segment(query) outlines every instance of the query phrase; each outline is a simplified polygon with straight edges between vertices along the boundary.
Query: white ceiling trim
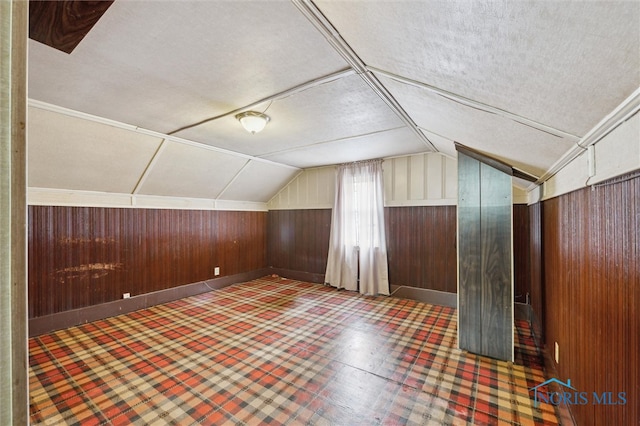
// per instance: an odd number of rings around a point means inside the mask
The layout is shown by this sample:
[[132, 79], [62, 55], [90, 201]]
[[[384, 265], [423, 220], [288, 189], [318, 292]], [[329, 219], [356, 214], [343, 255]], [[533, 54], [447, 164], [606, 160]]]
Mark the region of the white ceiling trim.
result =
[[353, 70], [349, 68], [321, 77], [308, 81], [278, 93], [263, 98], [250, 104], [216, 116], [208, 118], [192, 124], [181, 127], [168, 133], [169, 135], [173, 135], [182, 131], [186, 130], [223, 118], [251, 109], [259, 105], [287, 97], [311, 88], [319, 86], [348, 76], [354, 74]]
[[588, 149], [588, 147], [594, 145], [610, 133], [627, 120], [640, 111], [640, 86], [625, 100], [609, 114], [605, 117], [593, 128], [589, 132], [555, 163], [533, 184], [527, 189], [532, 191], [532, 189], [548, 180], [569, 164], [581, 154]]
[[27, 205], [89, 207], [120, 208], [143, 208], [189, 210], [215, 210], [238, 211], [268, 211], [267, 202], [243, 201], [164, 196], [133, 194], [114, 193], [80, 190], [66, 190], [62, 189], [29, 187], [27, 197]]
[[293, 3], [327, 40], [331, 45], [350, 65], [356, 72], [371, 88], [418, 137], [432, 152], [439, 152], [434, 145], [417, 127], [416, 123], [412, 119], [378, 79], [369, 71], [364, 63], [355, 52], [340, 35], [317, 7], [310, 0], [292, 0]]
[[197, 142], [175, 136], [162, 133], [132, 125], [109, 119], [51, 104], [33, 99], [28, 99], [28, 106], [90, 121], [95, 122], [130, 131], [174, 142], [238, 157], [294, 170], [299, 170], [299, 168], [285, 164], [276, 162], [261, 158]]
[[519, 123], [550, 134], [576, 142], [580, 140], [579, 136], [566, 132], [507, 111], [458, 95], [436, 87], [373, 67], [367, 66], [368, 70], [399, 82], [430, 91], [431, 92], [463, 105], [507, 118]]

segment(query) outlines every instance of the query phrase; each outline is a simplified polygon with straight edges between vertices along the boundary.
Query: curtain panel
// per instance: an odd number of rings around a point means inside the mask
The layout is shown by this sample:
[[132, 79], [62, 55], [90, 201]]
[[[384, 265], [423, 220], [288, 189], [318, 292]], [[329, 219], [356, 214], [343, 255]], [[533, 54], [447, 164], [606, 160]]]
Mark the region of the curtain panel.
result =
[[384, 213], [384, 197], [382, 169], [382, 160], [370, 161], [340, 165], [337, 170], [335, 199], [332, 217], [329, 252], [325, 278], [326, 283], [335, 287], [359, 292], [366, 295], [389, 294], [389, 288]]

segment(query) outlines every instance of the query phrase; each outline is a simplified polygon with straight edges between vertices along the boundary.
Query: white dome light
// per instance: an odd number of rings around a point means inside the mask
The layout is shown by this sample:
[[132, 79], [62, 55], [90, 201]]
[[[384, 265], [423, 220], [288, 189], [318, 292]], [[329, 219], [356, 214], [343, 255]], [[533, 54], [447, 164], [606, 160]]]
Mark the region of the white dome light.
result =
[[240, 122], [246, 131], [252, 134], [258, 133], [264, 129], [266, 125], [270, 120], [270, 117], [262, 113], [253, 111], [245, 111], [247, 112], [240, 113], [235, 116]]

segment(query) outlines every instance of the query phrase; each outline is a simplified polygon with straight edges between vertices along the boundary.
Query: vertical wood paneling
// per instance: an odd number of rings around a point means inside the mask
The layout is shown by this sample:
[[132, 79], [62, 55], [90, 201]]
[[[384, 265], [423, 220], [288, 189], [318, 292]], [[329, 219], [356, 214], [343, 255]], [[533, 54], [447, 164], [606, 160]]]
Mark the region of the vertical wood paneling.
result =
[[571, 379], [579, 391], [603, 393], [611, 391], [615, 402], [619, 392], [626, 392], [626, 405], [603, 405], [591, 404], [570, 406], [578, 424], [639, 424], [640, 374], [638, 354], [640, 350], [640, 240], [637, 235], [640, 224], [640, 179], [636, 178], [589, 189], [580, 190], [543, 202], [543, 222], [545, 327], [545, 340], [548, 351], [557, 341], [560, 346], [560, 362], [556, 367], [561, 379]]
[[[539, 337], [543, 337], [544, 325], [544, 298], [542, 252], [542, 203], [537, 203], [528, 207], [529, 227], [529, 266], [530, 276], [529, 280], [530, 298], [530, 303], [537, 321], [533, 323], [535, 333]], [[518, 234], [518, 228], [514, 226], [514, 241], [521, 237]], [[518, 268], [519, 263], [516, 257], [515, 270], [516, 277], [520, 275]], [[513, 256], [517, 256], [516, 252]], [[516, 216], [514, 215], [514, 221]]]
[[266, 267], [266, 212], [206, 211], [30, 206], [29, 211], [29, 318], [36, 317], [120, 299], [125, 292], [137, 295], [213, 278], [213, 267], [220, 266], [222, 276], [246, 272]]
[[[455, 246], [456, 226], [456, 206], [417, 206], [415, 207], [393, 207], [385, 208], [385, 216], [389, 273], [390, 282], [395, 285], [403, 285], [456, 293], [456, 250]], [[319, 274], [325, 274], [329, 242], [331, 215], [331, 209], [317, 210], [274, 210], [269, 212], [268, 228], [269, 266], [296, 271]]]
[[456, 206], [416, 206], [414, 207], [390, 207], [385, 209], [385, 215], [389, 272], [389, 279], [392, 284], [456, 293]]
[[527, 205], [515, 204], [513, 207], [513, 222], [514, 276], [514, 301], [522, 303], [527, 303], [527, 297], [531, 292], [530, 279], [530, 228], [529, 209]]
[[331, 209], [306, 210], [276, 210], [268, 212], [268, 242], [269, 266], [279, 268], [316, 274], [325, 274], [328, 252], [331, 216]]

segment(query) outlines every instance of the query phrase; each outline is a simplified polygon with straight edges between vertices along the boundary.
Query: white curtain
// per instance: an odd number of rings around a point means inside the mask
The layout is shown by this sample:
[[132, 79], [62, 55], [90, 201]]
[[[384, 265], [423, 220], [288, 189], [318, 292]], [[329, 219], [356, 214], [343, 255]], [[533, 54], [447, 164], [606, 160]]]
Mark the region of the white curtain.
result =
[[383, 294], [389, 295], [389, 289], [384, 214], [382, 160], [376, 160], [338, 166], [335, 199], [332, 217], [329, 252], [325, 279], [326, 283], [338, 288], [357, 291], [369, 295]]

